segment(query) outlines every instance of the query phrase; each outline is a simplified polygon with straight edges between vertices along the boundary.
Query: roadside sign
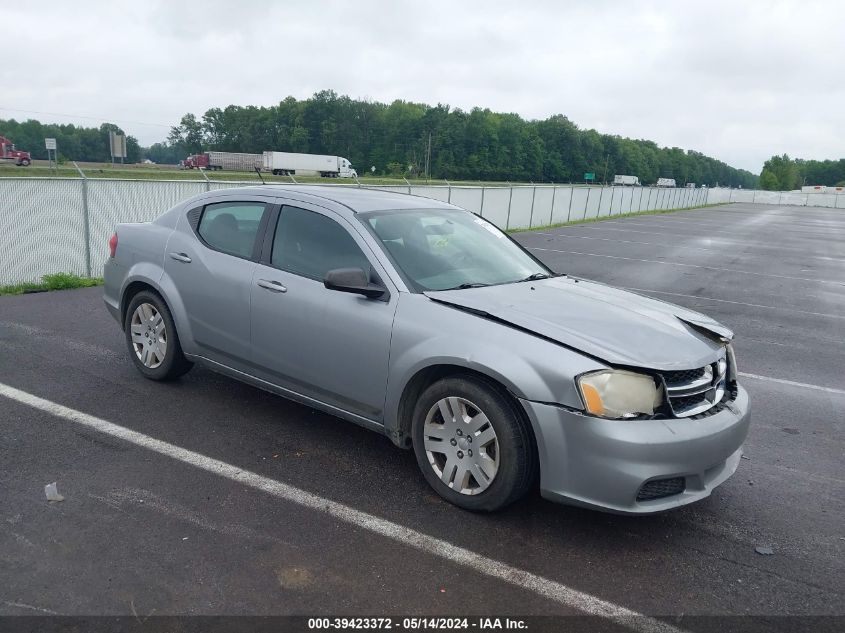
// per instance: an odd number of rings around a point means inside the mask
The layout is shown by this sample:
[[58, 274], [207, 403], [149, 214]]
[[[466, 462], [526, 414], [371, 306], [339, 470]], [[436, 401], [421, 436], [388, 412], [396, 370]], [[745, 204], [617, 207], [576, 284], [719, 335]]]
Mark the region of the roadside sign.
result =
[[584, 180], [595, 180], [595, 173], [593, 172], [588, 172], [584, 174]]
[[45, 138], [45, 148], [47, 151], [47, 155], [49, 163], [50, 168], [54, 169], [57, 174], [57, 143], [55, 138]]
[[372, 165], [370, 169], [372, 173], [375, 173], [376, 169], [376, 168], [377, 167], [373, 166]]
[[109, 139], [110, 151], [113, 163], [115, 158], [121, 158], [121, 164], [127, 155], [126, 144], [126, 135], [114, 133], [113, 131], [109, 131]]

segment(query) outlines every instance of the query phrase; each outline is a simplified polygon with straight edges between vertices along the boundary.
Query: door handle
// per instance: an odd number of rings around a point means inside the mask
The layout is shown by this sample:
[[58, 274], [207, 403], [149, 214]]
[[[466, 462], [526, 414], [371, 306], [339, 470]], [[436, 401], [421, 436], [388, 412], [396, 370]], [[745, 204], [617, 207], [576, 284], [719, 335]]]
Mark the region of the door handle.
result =
[[173, 259], [185, 263], [189, 263], [192, 261], [190, 257], [184, 253], [172, 252], [168, 255]]
[[273, 292], [283, 293], [287, 292], [287, 288], [277, 281], [271, 280], [259, 279], [257, 283], [258, 286]]

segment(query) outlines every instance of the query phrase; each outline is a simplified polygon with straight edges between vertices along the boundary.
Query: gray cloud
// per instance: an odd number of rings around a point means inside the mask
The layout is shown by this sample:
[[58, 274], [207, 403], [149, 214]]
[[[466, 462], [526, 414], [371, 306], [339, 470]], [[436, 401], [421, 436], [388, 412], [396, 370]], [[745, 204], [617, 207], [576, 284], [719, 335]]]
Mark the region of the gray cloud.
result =
[[807, 158], [840, 158], [843, 154], [840, 132], [845, 128], [845, 84], [840, 75], [845, 53], [845, 4], [838, 2], [711, 1], [707, 2], [458, 2], [201, 2], [31, 2], [4, 5], [4, 32], [27, 45], [25, 53], [6, 55], [0, 70], [2, 108], [92, 116], [88, 119], [0, 110], [0, 116], [93, 124], [98, 116], [119, 122], [145, 145], [162, 139], [183, 114], [231, 104], [272, 105], [290, 94], [301, 99], [327, 87], [353, 97], [387, 101], [402, 99], [470, 108], [476, 105], [538, 119], [561, 112], [583, 127], [694, 149], [756, 172], [768, 156], [779, 152]]

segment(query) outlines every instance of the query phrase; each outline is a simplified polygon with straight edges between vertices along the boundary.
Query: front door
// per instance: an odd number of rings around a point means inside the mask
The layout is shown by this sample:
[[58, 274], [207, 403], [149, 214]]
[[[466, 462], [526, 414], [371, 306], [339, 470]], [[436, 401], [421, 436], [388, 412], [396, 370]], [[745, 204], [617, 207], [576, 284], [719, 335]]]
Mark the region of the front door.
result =
[[261, 377], [282, 387], [371, 420], [381, 421], [386, 389], [391, 331], [398, 295], [394, 289], [381, 299], [368, 299], [362, 296], [325, 289], [323, 282], [326, 272], [338, 268], [363, 268], [374, 280], [387, 278], [379, 267], [370, 264], [375, 260], [368, 246], [347, 221], [327, 210], [297, 202], [299, 206], [282, 206], [275, 225], [268, 228], [272, 236], [272, 248], [257, 265], [251, 291], [252, 317], [252, 358]]

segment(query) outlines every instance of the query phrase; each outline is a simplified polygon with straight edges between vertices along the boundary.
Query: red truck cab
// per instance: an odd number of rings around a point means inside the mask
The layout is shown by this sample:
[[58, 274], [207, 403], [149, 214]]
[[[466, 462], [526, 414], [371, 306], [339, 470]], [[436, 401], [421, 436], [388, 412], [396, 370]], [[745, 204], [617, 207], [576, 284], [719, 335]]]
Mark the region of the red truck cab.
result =
[[201, 154], [196, 154], [188, 156], [187, 158], [181, 161], [181, 167], [185, 169], [204, 168], [209, 169], [209, 157], [207, 153], [203, 153]]
[[11, 140], [0, 135], [0, 161], [6, 161], [13, 162], [18, 166], [29, 166], [31, 162], [31, 156], [29, 152], [15, 149], [15, 147]]

